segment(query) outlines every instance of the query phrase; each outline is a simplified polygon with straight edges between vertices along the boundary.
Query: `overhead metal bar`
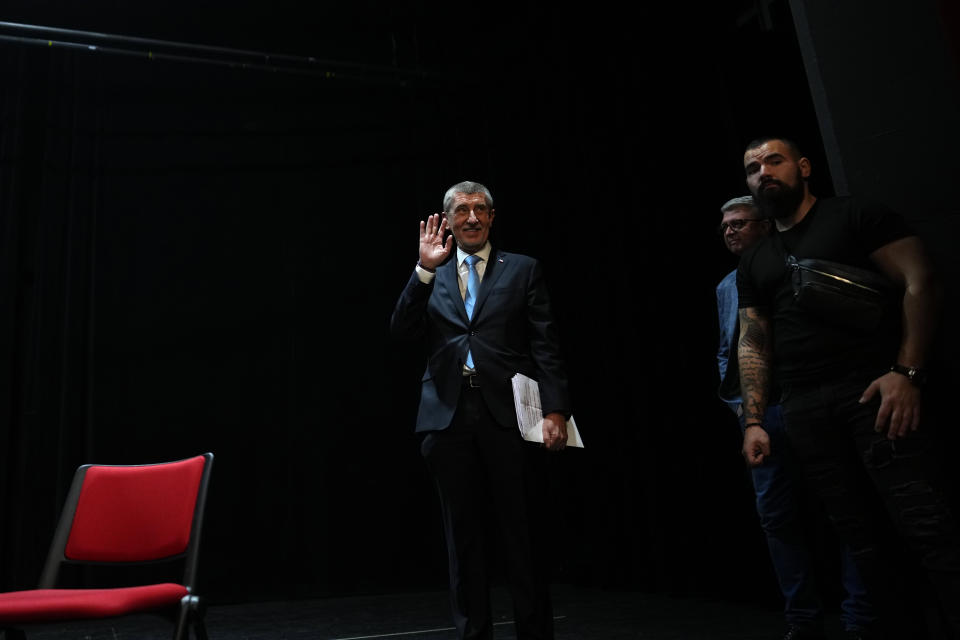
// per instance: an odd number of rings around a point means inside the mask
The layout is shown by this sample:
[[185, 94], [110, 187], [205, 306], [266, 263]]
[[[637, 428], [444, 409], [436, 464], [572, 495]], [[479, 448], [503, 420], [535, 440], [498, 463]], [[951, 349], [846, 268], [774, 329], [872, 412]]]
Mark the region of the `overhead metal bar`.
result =
[[379, 65], [273, 53], [183, 42], [0, 21], [0, 41], [28, 45], [139, 58], [151, 61], [162, 60], [309, 76], [328, 79], [346, 79], [354, 81], [399, 84], [404, 85], [414, 83], [439, 81], [441, 76], [424, 71], [384, 65]]

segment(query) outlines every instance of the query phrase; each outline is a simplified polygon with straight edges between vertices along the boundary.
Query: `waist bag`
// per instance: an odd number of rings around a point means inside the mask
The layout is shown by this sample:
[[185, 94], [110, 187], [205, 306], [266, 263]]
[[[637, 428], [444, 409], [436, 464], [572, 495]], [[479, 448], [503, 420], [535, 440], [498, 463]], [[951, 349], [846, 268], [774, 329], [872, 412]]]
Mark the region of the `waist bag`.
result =
[[894, 312], [897, 307], [896, 288], [887, 278], [875, 272], [850, 265], [819, 259], [804, 258], [800, 259], [788, 254], [785, 259], [791, 274], [794, 300], [799, 307], [816, 314], [833, 324], [861, 330], [875, 330], [886, 316]]

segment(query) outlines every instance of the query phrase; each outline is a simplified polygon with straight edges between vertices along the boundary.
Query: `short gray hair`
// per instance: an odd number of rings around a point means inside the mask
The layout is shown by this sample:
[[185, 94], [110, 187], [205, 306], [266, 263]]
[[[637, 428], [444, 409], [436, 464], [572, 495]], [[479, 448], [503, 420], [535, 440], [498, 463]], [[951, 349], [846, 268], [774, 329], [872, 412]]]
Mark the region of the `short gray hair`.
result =
[[448, 213], [455, 197], [456, 193], [470, 194], [481, 193], [484, 195], [488, 208], [493, 209], [493, 200], [492, 195], [488, 188], [481, 183], [470, 181], [462, 181], [450, 187], [446, 192], [443, 199], [443, 209], [444, 213]]
[[754, 209], [758, 208], [752, 195], [748, 195], [746, 196], [737, 197], [729, 200], [721, 206], [721, 212], [725, 213], [733, 209], [744, 207]]

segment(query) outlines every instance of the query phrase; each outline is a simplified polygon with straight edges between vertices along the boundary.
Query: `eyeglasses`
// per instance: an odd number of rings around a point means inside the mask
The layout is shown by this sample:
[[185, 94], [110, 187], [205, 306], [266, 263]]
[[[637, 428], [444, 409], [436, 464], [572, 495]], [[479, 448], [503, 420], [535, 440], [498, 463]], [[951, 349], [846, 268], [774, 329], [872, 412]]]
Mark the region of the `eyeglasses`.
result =
[[472, 207], [468, 207], [467, 205], [459, 205], [453, 212], [454, 216], [460, 216], [460, 215], [469, 217], [470, 212], [473, 211], [476, 217], [480, 217], [489, 214], [489, 210], [486, 204], [477, 204]]
[[728, 222], [723, 222], [718, 228], [718, 234], [722, 236], [725, 234], [728, 227], [732, 229], [733, 231], [738, 232], [745, 228], [749, 223], [762, 221], [762, 219], [735, 219]]

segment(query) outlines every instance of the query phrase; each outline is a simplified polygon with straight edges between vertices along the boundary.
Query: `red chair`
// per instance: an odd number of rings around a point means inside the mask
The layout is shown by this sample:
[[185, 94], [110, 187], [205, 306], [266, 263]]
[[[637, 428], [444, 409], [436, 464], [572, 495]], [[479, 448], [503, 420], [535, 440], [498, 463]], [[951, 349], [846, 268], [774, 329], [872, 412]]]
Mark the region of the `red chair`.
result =
[[[206, 640], [202, 603], [194, 592], [200, 538], [213, 454], [206, 453], [188, 459], [151, 465], [82, 465], [76, 472], [59, 521], [38, 588], [33, 590], [0, 593], [0, 629], [6, 630], [6, 639], [25, 638], [24, 625], [57, 621], [114, 617], [154, 611], [175, 620], [174, 640], [188, 639], [191, 626], [200, 640]], [[174, 560], [185, 562], [183, 582], [150, 584], [112, 588], [55, 588], [64, 563], [94, 565], [132, 565]]]

